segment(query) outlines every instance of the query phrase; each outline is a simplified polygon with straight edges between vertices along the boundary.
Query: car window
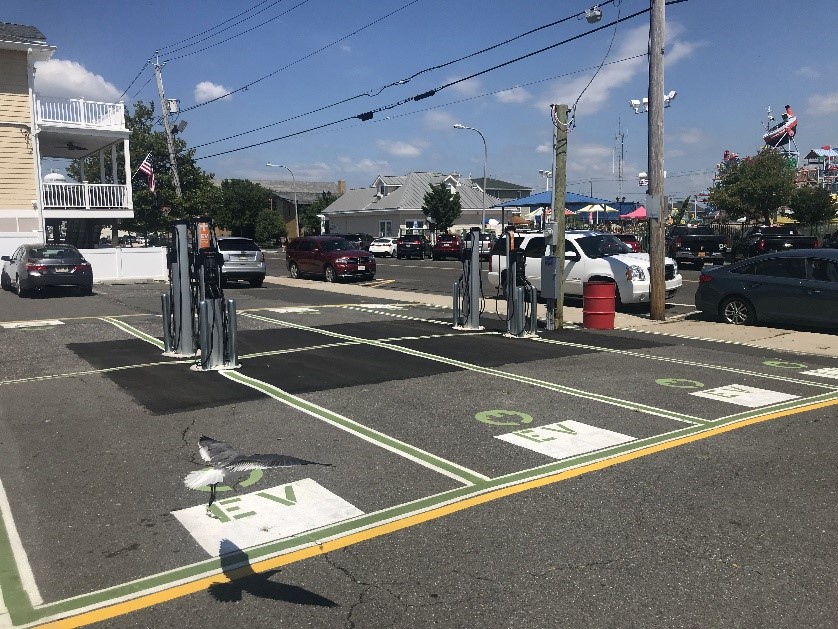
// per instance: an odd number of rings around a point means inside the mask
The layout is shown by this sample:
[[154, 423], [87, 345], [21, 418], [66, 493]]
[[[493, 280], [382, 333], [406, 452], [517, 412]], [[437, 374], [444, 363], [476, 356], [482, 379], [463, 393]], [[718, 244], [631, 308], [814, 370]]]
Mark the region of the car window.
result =
[[811, 258], [806, 261], [809, 267], [809, 275], [812, 280], [835, 283], [838, 284], [838, 262], [831, 260], [827, 260], [816, 258]]
[[754, 274], [758, 275], [783, 278], [801, 279], [805, 279], [805, 259], [801, 258], [781, 258], [770, 258], [756, 261], [754, 268]]
[[253, 240], [244, 238], [223, 238], [218, 240], [218, 248], [222, 251], [259, 251], [260, 249]]
[[81, 254], [75, 248], [65, 245], [49, 246], [36, 248], [32, 248], [30, 254], [30, 258], [45, 259], [55, 259], [80, 258]]
[[544, 236], [540, 237], [534, 237], [525, 245], [525, 256], [529, 258], [540, 258], [545, 255], [546, 247]]
[[438, 242], [445, 241], [455, 241], [459, 238], [458, 237], [454, 235], [444, 234], [439, 236], [437, 240]]
[[356, 247], [346, 239], [342, 238], [337, 238], [333, 239], [323, 240], [319, 242], [321, 247], [324, 251], [333, 251], [354, 250]]
[[632, 253], [631, 248], [620, 240], [609, 234], [601, 234], [599, 235], [583, 237], [575, 240], [587, 257], [594, 259], [622, 253]]

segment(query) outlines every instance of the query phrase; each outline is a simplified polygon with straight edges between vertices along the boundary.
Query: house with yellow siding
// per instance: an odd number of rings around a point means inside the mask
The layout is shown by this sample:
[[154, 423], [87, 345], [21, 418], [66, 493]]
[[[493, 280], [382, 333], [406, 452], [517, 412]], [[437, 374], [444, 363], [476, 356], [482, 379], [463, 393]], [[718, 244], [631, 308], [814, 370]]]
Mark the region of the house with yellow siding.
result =
[[[107, 103], [75, 98], [57, 98], [35, 92], [36, 62], [50, 60], [56, 48], [48, 44], [44, 35], [34, 26], [0, 23], [0, 255], [10, 255], [19, 244], [30, 242], [67, 242], [81, 248], [93, 248], [104, 226], [110, 226], [116, 234], [119, 220], [133, 217], [129, 139], [123, 103]], [[81, 175], [77, 182], [62, 174], [44, 172], [43, 163], [45, 159], [75, 160]], [[99, 165], [93, 172], [85, 172], [85, 157], [88, 170], [91, 163]]]

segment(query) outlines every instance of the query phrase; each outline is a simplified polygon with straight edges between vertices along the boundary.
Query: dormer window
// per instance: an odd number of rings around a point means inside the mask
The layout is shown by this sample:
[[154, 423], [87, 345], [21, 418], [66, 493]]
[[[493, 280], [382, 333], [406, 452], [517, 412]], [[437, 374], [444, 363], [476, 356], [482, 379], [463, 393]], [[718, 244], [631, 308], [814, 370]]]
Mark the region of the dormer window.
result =
[[378, 188], [378, 194], [382, 197], [386, 195], [386, 186], [382, 183], [381, 183]]

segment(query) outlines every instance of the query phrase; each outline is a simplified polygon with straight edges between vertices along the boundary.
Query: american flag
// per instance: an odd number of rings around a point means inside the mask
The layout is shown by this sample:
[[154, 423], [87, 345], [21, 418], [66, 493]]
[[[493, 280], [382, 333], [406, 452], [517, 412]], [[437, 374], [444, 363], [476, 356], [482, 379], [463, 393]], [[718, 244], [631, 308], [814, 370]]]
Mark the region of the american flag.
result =
[[148, 186], [148, 190], [153, 193], [155, 190], [155, 181], [153, 167], [150, 158], [151, 153], [149, 153], [139, 167], [137, 172], [142, 172], [147, 175]]

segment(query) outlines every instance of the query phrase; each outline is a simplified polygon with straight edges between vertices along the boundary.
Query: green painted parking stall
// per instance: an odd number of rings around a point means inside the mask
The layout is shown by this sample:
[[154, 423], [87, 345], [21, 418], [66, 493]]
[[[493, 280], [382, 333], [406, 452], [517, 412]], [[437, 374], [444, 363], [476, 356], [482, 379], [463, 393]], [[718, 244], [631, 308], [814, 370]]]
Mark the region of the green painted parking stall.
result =
[[[78, 627], [207, 588], [225, 568], [218, 552], [243, 548], [253, 569], [265, 570], [448, 514], [458, 509], [717, 434], [732, 427], [838, 402], [838, 369], [828, 360], [761, 354], [658, 337], [563, 330], [523, 339], [504, 338], [502, 325], [488, 320], [483, 331], [454, 332], [444, 310], [421, 304], [345, 303], [335, 300], [315, 305], [263, 306], [239, 311], [239, 369], [202, 374], [189, 369], [194, 360], [163, 357], [157, 316], [111, 316], [3, 329], [21, 343], [25, 334], [48, 334], [72, 369], [58, 369], [43, 360], [36, 373], [0, 380], [4, 406], [27, 408], [27, 414], [2, 416], [11, 436], [0, 444], [3, 518], [0, 533], [0, 617], [18, 625], [68, 622]], [[276, 451], [331, 463], [335, 467], [291, 473], [267, 471], [233, 492], [221, 487], [218, 503], [207, 509], [207, 494], [184, 489], [181, 477], [201, 464], [195, 445], [201, 433], [231, 441], [246, 451]], [[54, 404], [59, 399], [94, 412], [63, 417]], [[45, 442], [50, 443], [50, 466], [36, 465]]]

